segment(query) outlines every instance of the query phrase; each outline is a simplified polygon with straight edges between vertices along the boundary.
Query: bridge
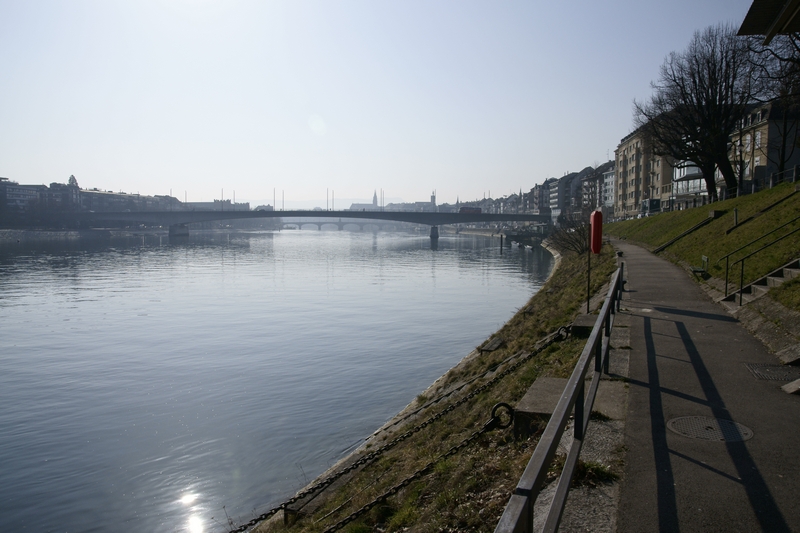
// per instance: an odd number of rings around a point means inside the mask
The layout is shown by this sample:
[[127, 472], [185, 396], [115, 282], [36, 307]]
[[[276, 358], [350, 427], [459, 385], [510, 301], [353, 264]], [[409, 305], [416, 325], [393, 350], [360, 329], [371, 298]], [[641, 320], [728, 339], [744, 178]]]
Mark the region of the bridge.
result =
[[330, 222], [345, 224], [344, 219], [355, 220], [380, 220], [427, 225], [431, 226], [431, 239], [438, 238], [438, 225], [495, 222], [549, 222], [550, 217], [545, 215], [519, 214], [457, 213], [390, 211], [338, 211], [300, 210], [278, 211], [189, 211], [170, 211], [83, 212], [65, 214], [65, 218], [74, 221], [86, 223], [105, 222], [153, 224], [169, 226], [171, 236], [188, 235], [187, 224], [212, 221], [269, 218], [288, 218], [337, 219]]

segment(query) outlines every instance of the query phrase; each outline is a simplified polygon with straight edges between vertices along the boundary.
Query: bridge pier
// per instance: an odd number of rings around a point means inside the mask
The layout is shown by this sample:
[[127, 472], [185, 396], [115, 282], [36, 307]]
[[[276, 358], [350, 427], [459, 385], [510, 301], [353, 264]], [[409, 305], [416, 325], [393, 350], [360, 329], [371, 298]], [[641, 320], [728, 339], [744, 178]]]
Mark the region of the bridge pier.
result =
[[169, 226], [169, 237], [188, 237], [189, 233], [188, 224], [174, 224]]
[[438, 226], [434, 225], [431, 228], [430, 235], [430, 239], [433, 240], [431, 241], [438, 240], [439, 236], [439, 233]]

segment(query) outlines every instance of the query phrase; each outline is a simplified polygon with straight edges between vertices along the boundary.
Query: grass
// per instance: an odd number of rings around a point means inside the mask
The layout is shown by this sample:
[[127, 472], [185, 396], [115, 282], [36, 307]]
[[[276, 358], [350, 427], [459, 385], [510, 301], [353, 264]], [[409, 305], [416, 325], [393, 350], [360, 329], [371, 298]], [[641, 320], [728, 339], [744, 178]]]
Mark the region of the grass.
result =
[[[594, 461], [584, 461], [579, 459], [572, 480], [572, 486], [596, 486], [613, 482], [617, 480], [619, 476], [610, 466]], [[547, 476], [548, 481], [555, 481], [561, 475], [567, 455], [559, 454], [549, 468]]]
[[770, 290], [769, 296], [786, 307], [797, 310], [800, 310], [800, 278], [795, 278], [787, 282], [785, 282], [779, 287]]
[[[478, 395], [385, 453], [380, 460], [359, 470], [318, 499], [324, 502], [287, 530], [302, 532], [320, 532], [376, 498], [431, 461], [436, 462], [431, 472], [412, 482], [364, 515], [347, 525], [343, 531], [398, 531], [409, 530], [417, 532], [458, 531], [490, 532], [494, 530], [511, 492], [530, 458], [535, 441], [514, 441], [512, 428], [490, 431], [451, 458], [436, 460], [441, 454], [479, 429], [489, 418], [492, 406], [501, 401], [515, 406], [538, 376], [566, 377], [571, 373], [585, 342], [579, 339], [570, 339], [552, 345], [528, 361], [496, 386]], [[534, 312], [519, 312], [498, 332], [506, 341], [501, 349], [470, 358], [446, 374], [436, 390], [428, 390], [416, 399], [426, 401], [498, 364], [521, 350], [531, 350], [542, 337], [571, 322], [586, 303], [586, 256], [565, 255], [557, 271], [531, 300]], [[608, 245], [601, 255], [592, 259], [592, 291], [597, 292], [616, 268], [614, 252]], [[416, 420], [399, 425], [391, 434], [396, 436], [445, 408], [461, 394], [428, 407]], [[282, 524], [275, 522], [261, 525], [258, 531], [286, 531]], [[590, 466], [591, 475], [600, 480], [602, 471]], [[335, 509], [331, 516], [320, 519]]]
[[[605, 226], [604, 230], [608, 234], [634, 241], [650, 249], [658, 247], [708, 217], [709, 210], [721, 211], [723, 215], [666, 248], [660, 255], [676, 263], [686, 266], [700, 266], [703, 254], [709, 258], [707, 276], [725, 281], [725, 261], [721, 259], [728, 254], [800, 215], [800, 193], [795, 194], [771, 209], [761, 212], [766, 208], [792, 193], [795, 184], [785, 183], [771, 189], [697, 208], [661, 214], [651, 217], [614, 223]], [[800, 232], [745, 260], [744, 283], [749, 283], [794, 259], [800, 258]], [[741, 263], [734, 265], [732, 263], [784, 234], [780, 231], [773, 237], [768, 237], [735, 254], [730, 258], [731, 268], [729, 274], [730, 288], [738, 287]], [[792, 283], [778, 291], [771, 291], [770, 296], [795, 309], [799, 309], [800, 285]], [[734, 225], [734, 208], [738, 211], [739, 226], [728, 232]], [[786, 229], [800, 228], [800, 220]]]

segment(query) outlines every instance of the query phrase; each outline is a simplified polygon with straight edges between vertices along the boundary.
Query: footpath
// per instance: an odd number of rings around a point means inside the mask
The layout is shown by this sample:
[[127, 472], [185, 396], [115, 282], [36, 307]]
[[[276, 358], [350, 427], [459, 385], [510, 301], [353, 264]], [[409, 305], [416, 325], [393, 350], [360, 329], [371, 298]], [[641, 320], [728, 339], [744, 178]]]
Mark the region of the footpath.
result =
[[764, 379], [779, 363], [777, 358], [687, 276], [687, 272], [639, 247], [618, 240], [613, 243], [623, 254], [626, 284], [622, 304], [629, 316], [630, 346], [627, 414], [624, 432], [625, 456], [617, 519], [618, 532], [680, 531], [687, 532], [800, 532], [800, 396], [787, 394], [779, 388], [786, 382]]

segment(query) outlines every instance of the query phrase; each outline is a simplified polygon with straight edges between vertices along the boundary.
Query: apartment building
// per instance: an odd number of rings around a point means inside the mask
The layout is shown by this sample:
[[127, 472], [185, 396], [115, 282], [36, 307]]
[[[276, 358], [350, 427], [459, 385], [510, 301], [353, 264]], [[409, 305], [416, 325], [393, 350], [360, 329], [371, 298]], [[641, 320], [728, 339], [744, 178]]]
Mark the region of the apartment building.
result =
[[[582, 204], [584, 208], [595, 209], [603, 206], [606, 201], [606, 197], [609, 193], [605, 180], [609, 175], [613, 176], [614, 165], [614, 161], [609, 161], [598, 166], [590, 172], [585, 173], [581, 179], [582, 195]], [[613, 182], [611, 186], [613, 190]]]
[[614, 218], [628, 218], [640, 215], [669, 210], [673, 188], [673, 166], [669, 158], [652, 154], [652, 144], [640, 127], [622, 139], [615, 152], [614, 207]]
[[785, 111], [777, 101], [751, 106], [739, 125], [738, 130], [731, 135], [731, 146], [729, 157], [740, 182], [744, 187], [744, 192], [749, 193], [762, 188], [771, 175], [787, 171], [794, 171], [794, 167], [800, 164], [800, 148], [797, 143], [798, 129], [798, 114]]

